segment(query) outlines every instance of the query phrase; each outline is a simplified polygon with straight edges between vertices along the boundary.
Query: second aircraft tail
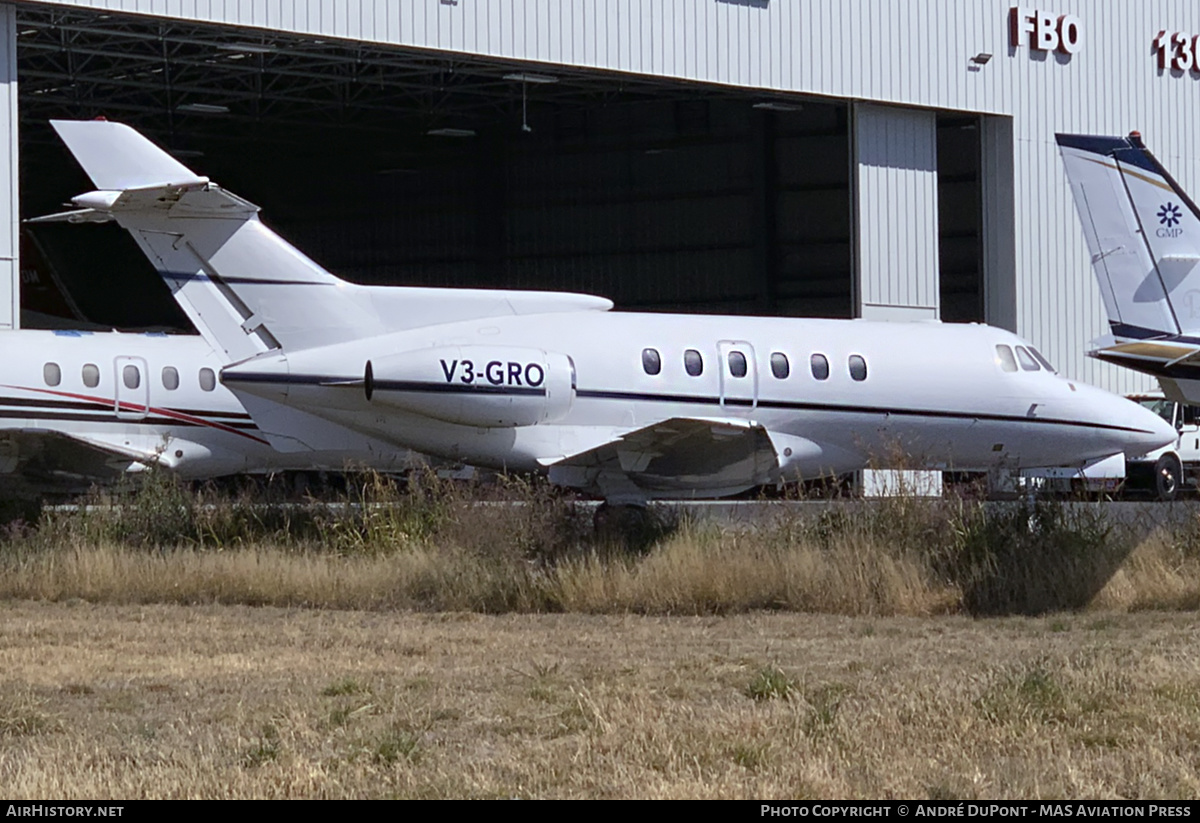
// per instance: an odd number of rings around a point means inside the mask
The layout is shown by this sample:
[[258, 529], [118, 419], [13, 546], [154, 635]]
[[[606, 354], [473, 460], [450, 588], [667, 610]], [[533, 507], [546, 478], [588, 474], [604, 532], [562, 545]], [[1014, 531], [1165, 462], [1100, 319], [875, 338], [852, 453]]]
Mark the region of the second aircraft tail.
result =
[[1056, 136], [1113, 333], [1117, 340], [1142, 340], [1200, 333], [1200, 212], [1194, 203], [1142, 142], [1138, 132], [1122, 137], [1060, 134]]

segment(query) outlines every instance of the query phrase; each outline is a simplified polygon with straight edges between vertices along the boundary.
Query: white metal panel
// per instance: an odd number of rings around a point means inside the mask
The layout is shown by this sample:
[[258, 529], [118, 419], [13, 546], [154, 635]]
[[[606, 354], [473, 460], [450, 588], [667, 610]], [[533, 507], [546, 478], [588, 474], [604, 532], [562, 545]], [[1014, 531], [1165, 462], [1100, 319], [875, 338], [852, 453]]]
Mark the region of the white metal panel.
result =
[[14, 329], [19, 326], [20, 311], [19, 300], [19, 217], [17, 113], [16, 20], [15, 9], [10, 6], [0, 6], [0, 328]]
[[938, 250], [936, 118], [932, 111], [859, 104], [854, 112], [854, 138], [858, 242], [856, 252], [860, 317], [896, 318], [895, 308], [905, 309], [904, 316], [934, 319], [938, 316]]
[[1016, 272], [1014, 239], [1013, 126], [1011, 118], [999, 116], [985, 116], [980, 119], [981, 136], [980, 147], [981, 157], [980, 184], [985, 310], [985, 318], [989, 324], [1015, 331], [1018, 325], [1016, 298]]

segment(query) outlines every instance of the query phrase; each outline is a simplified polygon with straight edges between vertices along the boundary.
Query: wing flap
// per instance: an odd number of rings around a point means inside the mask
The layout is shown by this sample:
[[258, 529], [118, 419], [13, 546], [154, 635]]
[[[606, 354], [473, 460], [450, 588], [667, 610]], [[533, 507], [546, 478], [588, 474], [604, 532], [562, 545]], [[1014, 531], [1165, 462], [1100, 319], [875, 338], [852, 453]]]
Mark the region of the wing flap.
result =
[[131, 449], [115, 444], [47, 429], [17, 429], [3, 432], [0, 436], [0, 474], [19, 474], [40, 482], [57, 481], [67, 485], [74, 483], [86, 484], [98, 480], [110, 480], [129, 470], [156, 461], [158, 454]]
[[762, 484], [776, 482], [779, 476], [779, 459], [769, 433], [764, 427], [746, 420], [719, 418], [672, 418], [628, 432], [601, 444], [548, 463], [552, 481], [594, 490], [611, 497], [606, 488], [634, 486], [643, 492], [692, 492], [710, 495], [715, 489], [728, 493]]

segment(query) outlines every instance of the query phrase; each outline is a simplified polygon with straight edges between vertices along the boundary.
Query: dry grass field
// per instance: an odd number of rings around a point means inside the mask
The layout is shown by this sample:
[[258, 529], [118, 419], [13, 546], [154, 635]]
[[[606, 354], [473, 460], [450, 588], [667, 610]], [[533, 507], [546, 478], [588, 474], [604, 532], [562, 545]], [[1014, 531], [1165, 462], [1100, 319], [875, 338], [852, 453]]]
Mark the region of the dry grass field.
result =
[[752, 530], [666, 520], [630, 543], [595, 538], [573, 504], [540, 485], [464, 493], [419, 479], [400, 486], [379, 479], [333, 506], [222, 498], [155, 481], [115, 508], [102, 501], [0, 531], [0, 786], [13, 798], [262, 797], [1187, 798], [1200, 796], [1200, 660], [1195, 612], [1200, 604], [1200, 521], [1188, 510], [1128, 529], [1097, 506], [985, 504], [967, 499], [898, 499], [782, 514]]
[[432, 614], [229, 606], [128, 606], [10, 601], [0, 606], [0, 780], [11, 798], [265, 797], [715, 798], [1193, 798], [1200, 793], [1200, 661], [1194, 613], [1082, 614], [1034, 618], [862, 618], [786, 613], [706, 617]]

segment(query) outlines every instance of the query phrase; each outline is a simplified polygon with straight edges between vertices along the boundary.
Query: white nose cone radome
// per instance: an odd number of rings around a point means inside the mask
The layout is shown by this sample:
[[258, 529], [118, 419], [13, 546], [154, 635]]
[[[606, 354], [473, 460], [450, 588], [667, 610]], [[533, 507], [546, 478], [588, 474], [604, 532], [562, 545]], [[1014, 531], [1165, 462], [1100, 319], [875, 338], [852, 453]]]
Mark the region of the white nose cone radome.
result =
[[1111, 414], [1104, 414], [1104, 422], [1115, 427], [1112, 432], [1120, 441], [1118, 448], [1128, 457], [1140, 456], [1176, 441], [1178, 434], [1172, 425], [1157, 414], [1144, 407], [1125, 398], [1115, 397], [1094, 388], [1097, 393], [1107, 395], [1104, 404], [1097, 403], [1096, 409], [1112, 409]]

